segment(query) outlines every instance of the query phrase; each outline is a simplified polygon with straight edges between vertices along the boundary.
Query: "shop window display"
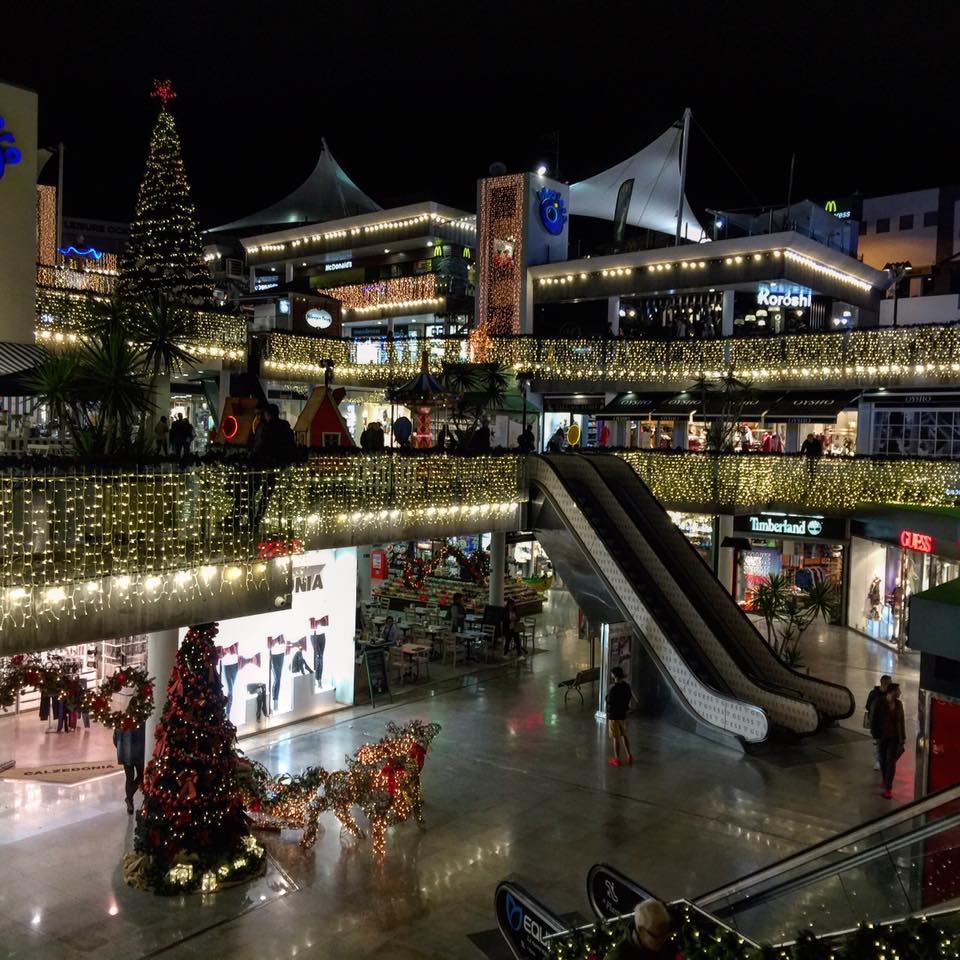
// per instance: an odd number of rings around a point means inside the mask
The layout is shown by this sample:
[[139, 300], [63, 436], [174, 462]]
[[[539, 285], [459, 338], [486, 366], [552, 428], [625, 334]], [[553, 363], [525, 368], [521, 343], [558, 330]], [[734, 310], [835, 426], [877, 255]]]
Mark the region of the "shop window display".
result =
[[269, 726], [312, 716], [353, 703], [356, 576], [356, 552], [354, 547], [306, 552], [293, 558], [293, 595], [290, 609], [221, 621], [218, 638], [218, 665], [229, 717], [241, 735]]
[[669, 516], [674, 523], [685, 535], [708, 565], [712, 565], [713, 529], [713, 517], [708, 514], [685, 513], [674, 511], [668, 511]]

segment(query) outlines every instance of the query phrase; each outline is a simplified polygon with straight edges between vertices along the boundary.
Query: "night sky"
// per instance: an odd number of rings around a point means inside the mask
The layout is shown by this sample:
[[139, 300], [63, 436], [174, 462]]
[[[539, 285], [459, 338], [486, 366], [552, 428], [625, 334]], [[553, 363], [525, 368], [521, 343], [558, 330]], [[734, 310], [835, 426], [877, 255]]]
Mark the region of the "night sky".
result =
[[561, 179], [588, 177], [639, 149], [690, 108], [725, 160], [697, 127], [691, 140], [689, 195], [695, 207], [740, 207], [784, 202], [791, 153], [797, 151], [794, 197], [828, 198], [861, 189], [867, 196], [957, 181], [954, 128], [959, 109], [955, 62], [960, 23], [956, 3], [655, 3], [535, 3], [304, 2], [80, 3], [11, 1], [3, 9], [0, 77], [39, 90], [41, 144], [66, 142], [66, 215], [130, 219], [156, 108], [148, 96], [153, 77], [170, 77], [180, 94], [174, 105], [195, 200], [204, 227], [240, 217], [282, 197], [308, 176], [324, 135], [334, 155], [359, 186], [385, 207], [426, 198], [474, 209], [475, 181], [498, 159], [511, 170], [530, 169], [542, 158], [554, 167], [554, 131], [559, 131]]

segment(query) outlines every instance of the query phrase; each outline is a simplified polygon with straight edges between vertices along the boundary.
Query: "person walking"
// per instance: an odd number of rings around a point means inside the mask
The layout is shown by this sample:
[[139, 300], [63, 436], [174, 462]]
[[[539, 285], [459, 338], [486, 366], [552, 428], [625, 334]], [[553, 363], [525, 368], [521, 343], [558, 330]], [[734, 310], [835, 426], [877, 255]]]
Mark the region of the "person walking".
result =
[[612, 766], [622, 766], [621, 746], [624, 752], [626, 765], [631, 765], [633, 760], [626, 729], [626, 721], [628, 709], [633, 698], [633, 692], [625, 677], [623, 669], [618, 666], [611, 669], [611, 684], [606, 696], [606, 713], [609, 736], [613, 742], [614, 756], [608, 759], [608, 764]]
[[[864, 728], [872, 728], [872, 712], [877, 700], [883, 697], [893, 679], [888, 675], [884, 675], [880, 677], [878, 685], [874, 686], [867, 696], [865, 706]], [[878, 772], [881, 768], [880, 746], [879, 741], [875, 737], [874, 742], [875, 761], [874, 768]]]
[[528, 423], [518, 439], [517, 445], [520, 451], [525, 454], [533, 453], [536, 443], [532, 426]]
[[158, 421], [155, 427], [155, 440], [157, 453], [161, 456], [167, 456], [169, 453], [169, 436], [170, 428], [167, 416], [161, 416]]
[[556, 431], [552, 436], [547, 446], [547, 451], [550, 453], [558, 453], [562, 451], [565, 443], [565, 435], [562, 427], [558, 427]]
[[452, 632], [457, 633], [463, 629], [466, 614], [461, 593], [456, 593], [453, 596], [449, 611]]
[[811, 432], [807, 436], [803, 442], [800, 449], [800, 454], [807, 458], [808, 470], [811, 477], [815, 471], [817, 461], [822, 457], [823, 451], [822, 444], [815, 434]]
[[509, 656], [511, 645], [515, 645], [518, 658], [523, 656], [520, 639], [519, 626], [519, 616], [516, 603], [513, 598], [509, 598], [505, 604], [503, 621], [505, 641], [504, 646], [504, 656]]
[[145, 762], [145, 726], [141, 725], [131, 730], [114, 730], [113, 739], [117, 754], [117, 761], [123, 766], [125, 774], [125, 793], [126, 809], [129, 816], [134, 813], [133, 799], [137, 790], [141, 788]]
[[904, 713], [900, 697], [900, 688], [898, 683], [889, 683], [883, 696], [876, 699], [873, 706], [871, 718], [871, 735], [879, 742], [880, 761], [884, 787], [883, 795], [887, 800], [893, 797], [892, 789], [898, 759], [904, 753], [906, 739]]

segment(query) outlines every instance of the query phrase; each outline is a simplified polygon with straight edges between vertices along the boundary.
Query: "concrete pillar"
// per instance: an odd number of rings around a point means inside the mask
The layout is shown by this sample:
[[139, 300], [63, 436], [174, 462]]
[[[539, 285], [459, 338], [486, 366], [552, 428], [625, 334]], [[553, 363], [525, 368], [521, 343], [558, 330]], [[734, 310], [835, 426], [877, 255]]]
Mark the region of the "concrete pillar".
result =
[[722, 296], [721, 329], [721, 335], [724, 337], [732, 336], [734, 332], [734, 301], [735, 291], [731, 290], [724, 290]]
[[357, 547], [357, 581], [358, 601], [365, 604], [370, 603], [372, 599], [371, 564], [371, 545], [365, 545]]
[[625, 448], [628, 446], [628, 433], [630, 421], [621, 418], [614, 421], [615, 425], [613, 433], [614, 441], [614, 446]]
[[872, 452], [872, 428], [874, 405], [870, 403], [866, 403], [861, 400], [858, 405], [857, 431], [855, 451], [857, 455], [864, 455]]
[[155, 689], [154, 693], [155, 705], [153, 712], [146, 724], [146, 739], [145, 756], [148, 763], [152, 757], [155, 741], [155, 731], [161, 717], [166, 700], [166, 689], [175, 663], [178, 646], [179, 630], [175, 628], [149, 633], [147, 639], [147, 669], [149, 674], [155, 678]]
[[615, 336], [619, 335], [621, 318], [620, 315], [620, 296], [612, 296], [608, 298], [607, 307], [607, 315], [608, 327], [610, 331]]
[[786, 453], [798, 453], [801, 445], [800, 432], [800, 424], [795, 422], [786, 423], [786, 430], [784, 446]]
[[227, 369], [221, 369], [219, 376], [218, 403], [217, 409], [211, 412], [215, 421], [215, 426], [219, 427], [222, 420], [225, 401], [229, 395], [230, 385], [231, 371]]
[[688, 433], [689, 421], [685, 417], [684, 419], [673, 421], [673, 433], [672, 446], [675, 448], [679, 447], [686, 450], [688, 443]]
[[504, 603], [504, 590], [506, 555], [506, 532], [493, 532], [491, 536], [490, 557], [489, 592], [489, 603], [494, 606], [502, 607]]
[[249, 275], [249, 281], [248, 292], [252, 293], [255, 292], [256, 276], [256, 267], [249, 267], [248, 273]]
[[294, 278], [294, 264], [291, 262], [287, 262], [285, 265], [285, 283], [289, 284], [293, 282]]
[[716, 576], [726, 590], [732, 593], [734, 585], [735, 561], [735, 549], [720, 546], [726, 537], [733, 537], [733, 515], [720, 514], [715, 525], [716, 535], [716, 542], [714, 552], [716, 559]]

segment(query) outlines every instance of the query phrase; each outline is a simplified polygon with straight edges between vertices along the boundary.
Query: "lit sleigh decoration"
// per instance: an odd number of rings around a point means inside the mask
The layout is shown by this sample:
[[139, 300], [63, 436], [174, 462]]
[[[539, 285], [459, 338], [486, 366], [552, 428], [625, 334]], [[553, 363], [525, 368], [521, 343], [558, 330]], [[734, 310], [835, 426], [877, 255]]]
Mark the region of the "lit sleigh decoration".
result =
[[321, 814], [331, 809], [345, 830], [358, 839], [365, 839], [366, 835], [354, 815], [353, 808], [358, 806], [369, 821], [372, 851], [378, 860], [385, 854], [385, 834], [387, 827], [407, 821], [412, 815], [421, 826], [424, 822], [422, 809], [423, 799], [420, 776], [428, 749], [441, 728], [439, 724], [414, 720], [402, 726], [387, 723], [387, 735], [376, 743], [362, 746], [352, 758], [346, 757], [346, 769], [329, 772], [320, 767], [307, 768], [297, 778], [286, 775], [273, 778], [261, 764], [247, 760], [248, 773], [245, 785], [247, 812], [255, 829], [279, 830], [284, 828], [303, 829], [301, 845], [307, 849], [315, 843]]

